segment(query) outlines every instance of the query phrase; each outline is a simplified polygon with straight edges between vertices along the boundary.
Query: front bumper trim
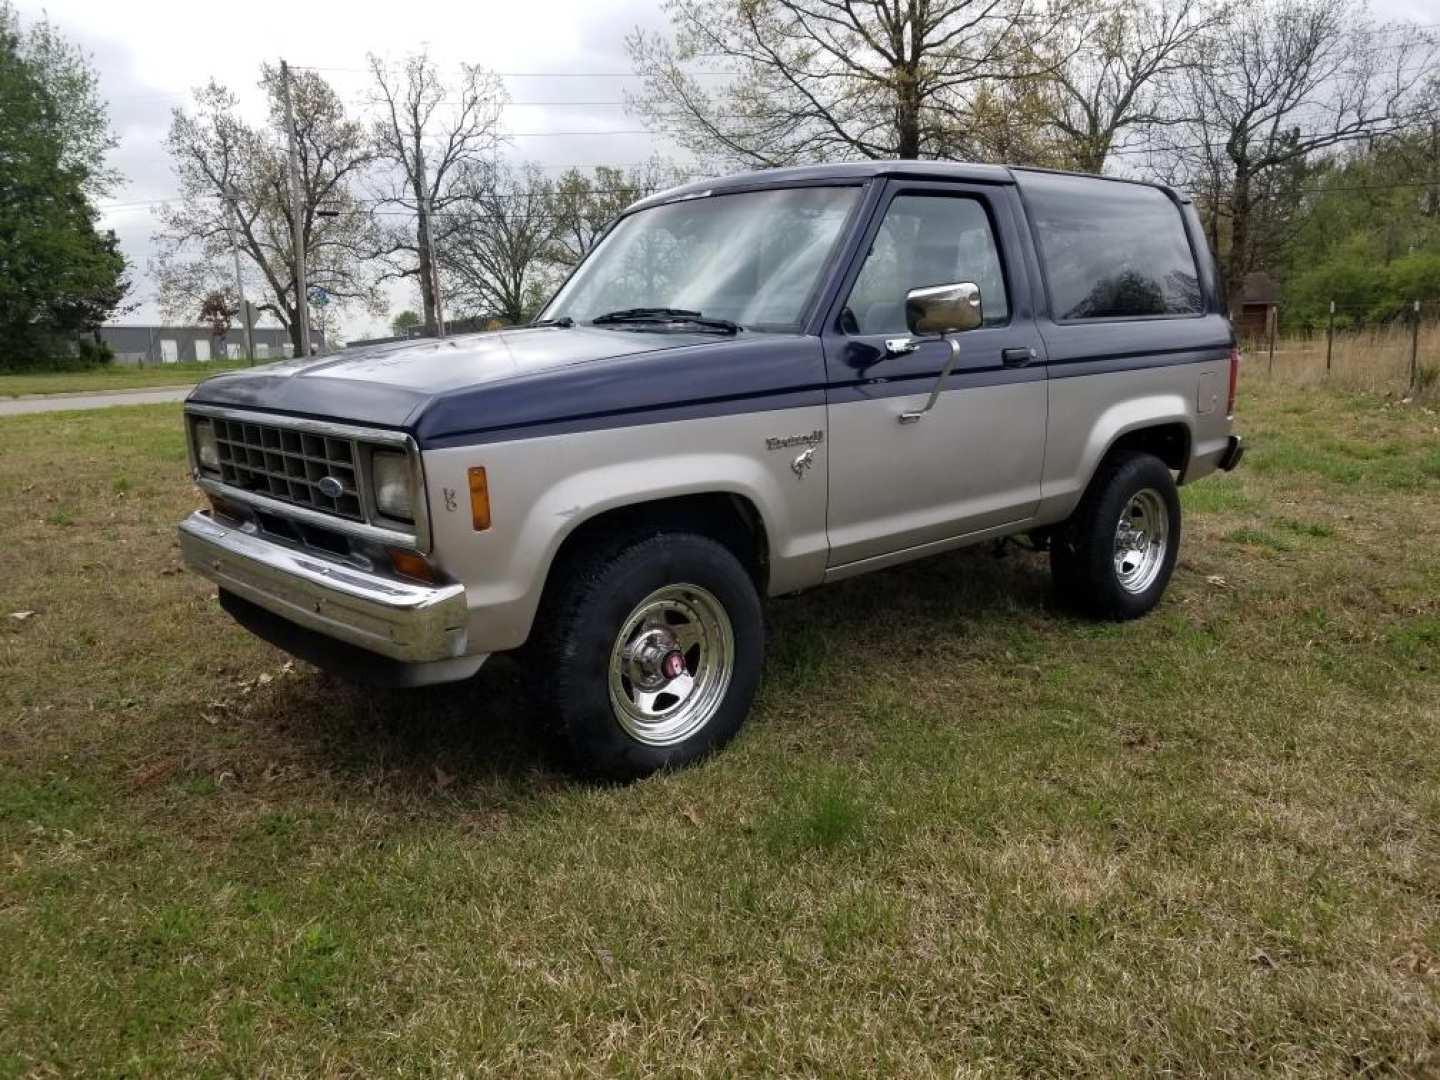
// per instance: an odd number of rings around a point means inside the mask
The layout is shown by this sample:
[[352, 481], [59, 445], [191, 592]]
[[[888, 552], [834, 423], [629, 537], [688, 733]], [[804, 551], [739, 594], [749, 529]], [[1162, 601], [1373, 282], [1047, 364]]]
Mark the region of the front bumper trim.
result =
[[300, 626], [391, 659], [411, 664], [465, 657], [467, 605], [464, 587], [458, 583], [432, 586], [389, 579], [273, 543], [240, 528], [222, 525], [207, 511], [197, 511], [178, 526], [182, 557], [189, 567], [227, 591]]

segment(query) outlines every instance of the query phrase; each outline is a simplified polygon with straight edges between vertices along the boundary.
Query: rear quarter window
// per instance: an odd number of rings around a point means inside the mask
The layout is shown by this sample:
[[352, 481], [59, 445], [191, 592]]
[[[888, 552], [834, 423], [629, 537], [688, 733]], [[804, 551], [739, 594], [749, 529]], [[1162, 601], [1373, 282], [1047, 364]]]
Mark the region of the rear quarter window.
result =
[[1195, 260], [1178, 206], [1162, 190], [1142, 185], [1081, 177], [1033, 173], [1023, 175], [1019, 186], [1040, 251], [1054, 319], [1065, 320], [1193, 315], [1203, 311], [1203, 298]]

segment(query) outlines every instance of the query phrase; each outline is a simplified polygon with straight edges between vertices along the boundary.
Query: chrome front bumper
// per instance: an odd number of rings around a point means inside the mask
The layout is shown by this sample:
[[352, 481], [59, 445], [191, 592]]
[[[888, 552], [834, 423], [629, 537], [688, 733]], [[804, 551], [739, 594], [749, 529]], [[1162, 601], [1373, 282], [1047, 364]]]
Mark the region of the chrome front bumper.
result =
[[467, 606], [464, 587], [459, 584], [429, 586], [396, 581], [273, 543], [249, 532], [219, 524], [208, 512], [196, 511], [178, 527], [184, 563], [219, 586], [292, 623], [325, 636], [404, 663], [415, 664], [459, 658], [465, 655]]

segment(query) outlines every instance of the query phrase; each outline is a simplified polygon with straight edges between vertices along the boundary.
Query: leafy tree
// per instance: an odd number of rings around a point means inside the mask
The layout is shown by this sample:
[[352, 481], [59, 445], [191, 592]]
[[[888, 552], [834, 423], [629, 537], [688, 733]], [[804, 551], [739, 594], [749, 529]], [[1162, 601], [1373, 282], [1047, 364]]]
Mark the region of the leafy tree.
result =
[[996, 118], [1004, 126], [1031, 122], [1025, 114], [976, 110], [985, 95], [1004, 96], [1003, 83], [1044, 74], [1034, 66], [1041, 42], [1069, 19], [1074, 0], [914, 0], [740, 0], [666, 0], [674, 36], [656, 36], [638, 30], [627, 39], [627, 50], [646, 87], [631, 103], [653, 129], [667, 133], [701, 159], [718, 164], [760, 167], [849, 158], [973, 158], [983, 156]]
[[570, 169], [556, 179], [551, 187], [550, 209], [554, 219], [554, 238], [546, 257], [558, 266], [567, 270], [574, 267], [589, 251], [610, 223], [631, 204], [663, 189], [682, 183], [685, 177], [682, 171], [655, 157], [638, 168], [627, 171], [615, 167], [597, 166], [589, 177], [577, 169]]
[[[499, 146], [501, 113], [508, 96], [500, 79], [479, 66], [462, 64], [458, 78], [447, 83], [428, 54], [422, 51], [395, 67], [372, 55], [367, 58], [373, 83], [369, 102], [379, 113], [372, 130], [379, 168], [371, 175], [378, 208], [400, 216], [379, 218], [376, 256], [386, 264], [386, 277], [414, 279], [419, 287], [425, 327], [437, 327], [433, 269], [436, 249], [444, 246], [454, 222], [447, 210], [464, 196], [465, 185], [481, 174]], [[430, 229], [426, 231], [419, 211], [426, 205], [431, 210]]]
[[[181, 190], [179, 201], [162, 207], [154, 264], [163, 309], [172, 313], [193, 312], [211, 291], [227, 288], [231, 273], [228, 198], [234, 195], [236, 240], [243, 258], [258, 271], [261, 281], [259, 310], [271, 313], [289, 331], [297, 356], [309, 353], [300, 341], [281, 75], [279, 68], [262, 66], [260, 84], [269, 102], [268, 122], [254, 127], [238, 117], [235, 94], [214, 81], [196, 92], [194, 112], [176, 108], [166, 142]], [[323, 288], [338, 307], [359, 307], [379, 316], [385, 309], [380, 270], [368, 257], [375, 247], [374, 222], [355, 197], [356, 184], [374, 159], [365, 126], [349, 117], [334, 90], [317, 73], [306, 71], [291, 73], [300, 173], [302, 231], [309, 288]]]
[[1414, 300], [1440, 301], [1440, 213], [1436, 212], [1435, 188], [1440, 181], [1440, 127], [1439, 123], [1376, 140], [1373, 146], [1356, 147], [1312, 172], [1310, 189], [1299, 198], [1301, 222], [1277, 267], [1283, 290], [1281, 316], [1289, 328], [1315, 328], [1325, 325], [1331, 300], [1337, 305], [1336, 325], [1345, 327], [1406, 317]]
[[228, 332], [236, 312], [225, 292], [220, 290], [214, 290], [206, 296], [199, 311], [200, 320], [210, 326], [212, 337], [223, 338]]
[[421, 317], [413, 310], [406, 309], [397, 314], [391, 322], [391, 328], [395, 336], [408, 336], [415, 330], [423, 325]]
[[1405, 127], [1421, 112], [1417, 92], [1437, 53], [1433, 39], [1411, 28], [1376, 25], [1358, 0], [1257, 0], [1239, 8], [1203, 40], [1205, 62], [1186, 71], [1187, 123], [1169, 130], [1180, 167], [1176, 178], [1206, 201], [1213, 247], [1220, 248], [1223, 219], [1230, 248], [1224, 262], [1233, 309], [1248, 271], [1274, 263], [1291, 228], [1306, 170], [1339, 146]]
[[8, 6], [0, 6], [0, 364], [15, 367], [41, 362], [71, 349], [82, 333], [91, 332], [119, 306], [128, 287], [125, 262], [113, 233], [96, 230], [96, 212], [88, 200], [94, 162], [78, 147], [63, 114], [64, 100], [53, 95], [46, 83], [47, 69], [30, 61], [17, 22]]
[[1076, 11], [1038, 44], [1036, 67], [1046, 73], [1038, 80], [1051, 100], [1052, 118], [1068, 167], [1102, 174], [1112, 151], [1132, 136], [1140, 138], [1155, 128], [1184, 120], [1184, 103], [1175, 93], [1184, 74], [1203, 66], [1202, 40], [1222, 25], [1226, 10], [1210, 0], [1115, 0], [1102, 6]]
[[554, 274], [546, 257], [556, 240], [556, 219], [552, 211], [552, 185], [537, 165], [530, 164], [517, 169], [502, 166], [497, 172], [471, 176], [463, 196], [451, 210], [451, 238], [441, 253], [442, 268], [457, 306], [473, 315], [494, 317], [512, 325], [527, 321], [542, 304], [554, 286]]
[[108, 106], [99, 88], [99, 77], [88, 55], [61, 35], [45, 17], [22, 29], [9, 0], [0, 0], [0, 34], [12, 35], [14, 49], [43, 88], [54, 107], [47, 133], [59, 148], [59, 162], [80, 177], [85, 195], [94, 199], [108, 195], [121, 178], [106, 162], [107, 154], [118, 144], [109, 122]]

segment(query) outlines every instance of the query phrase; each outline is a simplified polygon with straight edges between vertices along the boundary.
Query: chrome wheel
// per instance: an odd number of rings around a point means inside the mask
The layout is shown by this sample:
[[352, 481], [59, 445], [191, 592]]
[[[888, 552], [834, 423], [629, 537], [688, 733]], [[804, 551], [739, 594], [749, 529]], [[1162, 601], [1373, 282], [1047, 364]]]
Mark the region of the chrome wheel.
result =
[[1160, 493], [1150, 488], [1144, 488], [1131, 498], [1120, 515], [1114, 538], [1114, 566], [1118, 582], [1125, 591], [1134, 594], [1143, 593], [1154, 584], [1164, 564], [1169, 544], [1170, 523], [1167, 505]]
[[611, 653], [609, 668], [609, 695], [614, 715], [624, 731], [638, 741], [655, 747], [680, 743], [709, 723], [723, 700], [732, 678], [735, 651], [733, 630], [729, 616], [715, 596], [703, 588], [685, 583], [661, 587], [641, 601], [624, 621]]

